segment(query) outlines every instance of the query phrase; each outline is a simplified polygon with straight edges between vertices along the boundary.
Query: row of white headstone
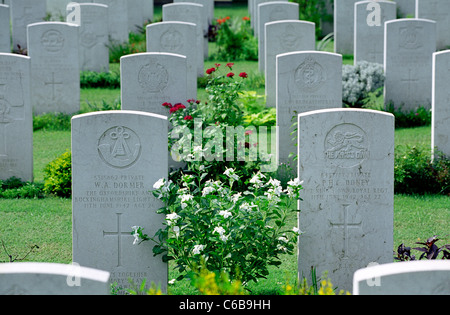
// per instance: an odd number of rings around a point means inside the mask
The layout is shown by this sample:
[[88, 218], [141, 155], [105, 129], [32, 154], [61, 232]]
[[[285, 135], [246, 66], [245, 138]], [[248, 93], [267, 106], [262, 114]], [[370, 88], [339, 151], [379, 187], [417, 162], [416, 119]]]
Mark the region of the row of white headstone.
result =
[[[82, 23], [89, 24], [82, 34], [86, 33], [85, 39], [90, 40], [101, 41], [97, 32], [106, 37], [103, 41], [107, 41], [109, 36], [112, 41], [120, 43], [128, 41], [129, 32], [137, 32], [145, 22], [153, 20], [154, 0], [87, 0], [81, 1], [59, 0], [16, 0], [11, 2], [7, 0], [0, 4], [0, 22], [8, 28], [1, 28], [0, 33], [0, 52], [11, 52], [11, 43], [14, 51], [18, 49], [19, 44], [21, 49], [27, 49], [27, 25], [43, 21], [49, 12], [51, 21], [66, 21], [66, 10], [68, 3], [93, 3], [105, 5], [109, 8], [96, 16], [100, 20], [94, 20], [90, 17], [91, 13], [83, 13], [83, 18], [88, 20]], [[11, 21], [12, 41], [10, 39], [9, 24]], [[108, 29], [104, 35], [104, 29]]]
[[[402, 262], [392, 265], [393, 231], [394, 115], [371, 110], [351, 109], [326, 109], [298, 114], [298, 176], [304, 180], [298, 226], [303, 233], [298, 239], [298, 271], [300, 277], [309, 277], [311, 265], [315, 267], [318, 275], [328, 270], [328, 275], [337, 288], [360, 294], [398, 294], [412, 292], [416, 294], [449, 294], [450, 267], [448, 262]], [[0, 264], [0, 293], [54, 294], [87, 292], [104, 295], [108, 283], [115, 283], [122, 294], [129, 285], [129, 279], [138, 286], [145, 279], [160, 286], [163, 292], [167, 292], [168, 278], [168, 265], [152, 253], [152, 242], [133, 246], [132, 226], [139, 225], [151, 236], [164, 224], [164, 216], [155, 213], [163, 204], [148, 191], [159, 178], [168, 178], [168, 117], [147, 112], [122, 110], [91, 113], [75, 116], [72, 120], [72, 168], [73, 184], [72, 197], [73, 261], [76, 265], [104, 271], [108, 274], [85, 270], [101, 276], [85, 276], [81, 267], [76, 274], [72, 266], [50, 268], [46, 265]], [[404, 279], [409, 285], [399, 287], [393, 279]], [[92, 291], [90, 280], [99, 283], [98, 291]], [[55, 291], [60, 286], [67, 290]]]
[[[378, 1], [380, 18], [377, 25], [369, 25], [368, 19], [372, 11], [368, 10], [373, 1], [361, 1], [354, 4], [355, 22], [355, 59], [384, 64], [385, 74], [384, 100], [386, 108], [391, 104], [395, 105], [396, 109], [408, 112], [422, 106], [433, 111], [433, 150], [436, 145], [444, 154], [450, 155], [450, 147], [448, 122], [450, 109], [447, 105], [446, 80], [435, 75], [443, 76], [440, 66], [433, 68], [433, 57], [436, 50], [436, 21], [420, 19], [396, 19], [396, 3], [389, 1]], [[298, 20], [298, 4], [282, 1], [258, 3], [254, 1], [258, 14], [253, 14], [252, 22], [256, 16], [255, 29], [259, 29], [259, 65], [265, 64], [266, 100], [267, 107], [277, 107], [277, 123], [280, 139], [286, 139], [294, 131], [290, 118], [294, 112], [300, 113], [309, 110], [337, 107], [342, 107], [342, 70], [342, 57], [335, 55], [333, 65], [327, 64], [326, 71], [311, 57], [308, 62], [297, 62], [298, 68], [293, 66], [292, 55], [289, 60], [288, 54], [300, 51], [312, 51], [315, 47], [315, 24]], [[293, 162], [288, 157], [290, 152], [295, 152], [295, 143], [279, 140], [279, 162]], [[436, 53], [436, 57], [443, 63], [448, 51]], [[329, 53], [325, 59], [333, 60]]]

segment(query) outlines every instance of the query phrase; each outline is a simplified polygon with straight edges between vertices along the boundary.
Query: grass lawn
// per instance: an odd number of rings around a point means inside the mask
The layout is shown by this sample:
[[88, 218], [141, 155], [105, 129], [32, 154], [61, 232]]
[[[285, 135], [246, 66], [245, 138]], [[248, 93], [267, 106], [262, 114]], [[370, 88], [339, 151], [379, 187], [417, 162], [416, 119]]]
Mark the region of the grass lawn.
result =
[[[34, 244], [40, 247], [28, 255], [26, 261], [70, 263], [72, 259], [72, 246], [71, 199], [50, 198], [29, 200], [12, 200], [0, 199], [0, 261], [8, 261], [9, 259], [1, 243], [3, 243], [8, 253], [19, 258], [23, 257]], [[412, 247], [417, 240], [423, 240], [435, 234], [443, 237], [441, 244], [450, 243], [448, 224], [450, 220], [450, 198], [446, 196], [438, 196], [430, 195], [424, 196], [394, 195], [394, 245], [398, 246], [401, 242]], [[41, 183], [44, 179], [43, 168], [58, 156], [71, 148], [70, 130], [62, 131], [39, 130], [34, 132], [34, 180]], [[268, 279], [255, 284], [251, 283], [248, 288], [255, 294], [274, 294], [287, 282], [293, 284], [297, 276], [297, 256], [285, 256], [280, 268], [272, 268]], [[116, 104], [120, 102], [120, 89], [81, 89], [81, 112], [93, 111], [95, 107], [100, 109], [103, 103]], [[431, 135], [431, 126], [395, 130], [396, 150], [402, 150], [408, 146], [417, 146], [430, 149]], [[264, 94], [264, 79], [257, 69], [257, 62], [253, 61], [236, 62], [232, 71], [249, 73], [248, 89], [256, 91], [260, 95]], [[232, 16], [240, 18], [248, 14], [246, 5], [235, 7], [217, 7], [215, 13], [216, 17]], [[196, 294], [188, 282], [182, 282], [170, 287], [170, 294]], [[216, 62], [226, 65], [227, 61], [205, 61], [205, 69], [213, 67]], [[198, 99], [206, 101], [206, 93], [201, 87], [198, 92]], [[296, 216], [294, 213], [289, 219], [289, 225], [296, 226]], [[177, 277], [177, 271], [170, 267], [169, 279]], [[112, 71], [119, 71], [119, 64], [111, 64]], [[155, 16], [161, 16], [160, 7], [155, 7]], [[345, 63], [352, 62], [351, 58], [344, 58]], [[209, 47], [214, 51], [214, 43]]]

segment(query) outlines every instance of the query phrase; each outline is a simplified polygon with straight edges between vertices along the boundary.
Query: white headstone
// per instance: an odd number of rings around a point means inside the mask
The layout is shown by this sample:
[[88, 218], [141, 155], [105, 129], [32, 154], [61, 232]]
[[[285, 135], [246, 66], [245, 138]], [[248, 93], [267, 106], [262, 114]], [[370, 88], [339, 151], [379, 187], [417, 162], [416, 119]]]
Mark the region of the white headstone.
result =
[[251, 18], [251, 26], [254, 30], [254, 34], [256, 38], [257, 37], [260, 35], [258, 34], [259, 30], [258, 26], [259, 24], [259, 13], [258, 6], [261, 4], [268, 2], [288, 2], [288, 0], [254, 0], [253, 3], [252, 13]]
[[198, 62], [197, 54], [202, 54], [203, 52], [199, 50], [197, 45], [192, 45], [196, 40], [196, 25], [192, 23], [172, 21], [174, 22], [164, 22], [154, 23], [147, 26], [147, 34], [146, 38], [147, 42], [147, 52], [161, 52], [172, 53], [186, 56], [187, 68], [187, 95], [189, 99], [197, 99], [197, 77], [202, 75], [204, 70], [197, 66]]
[[[57, 21], [62, 22], [60, 21], [65, 21], [66, 15], [66, 8], [68, 4], [76, 1], [66, 0], [46, 0], [47, 8], [47, 13], [51, 13], [51, 20], [53, 21]], [[85, 0], [82, 2], [93, 2], [91, 1]]]
[[175, 0], [172, 2], [177, 3], [182, 3], [187, 2], [192, 3], [196, 3], [204, 6], [205, 11], [205, 15], [206, 13], [208, 17], [207, 22], [210, 26], [211, 25], [214, 19], [214, 5], [215, 7], [214, 1], [208, 0]]
[[144, 14], [142, 6], [142, 0], [127, 0], [127, 4], [128, 10], [127, 8], [128, 16], [128, 31], [134, 33], [138, 33], [141, 29], [143, 27], [144, 19]]
[[5, 180], [13, 176], [21, 179], [24, 181], [33, 181], [33, 124], [32, 109], [30, 95], [30, 58], [16, 54], [0, 53], [0, 180]]
[[268, 3], [263, 3], [258, 6], [258, 35], [258, 61], [259, 69], [263, 74], [265, 71], [265, 23], [283, 20], [299, 20], [299, 7], [298, 3], [282, 2], [266, 2]]
[[121, 105], [123, 110], [135, 110], [153, 113], [168, 116], [167, 109], [161, 105], [165, 102], [175, 104], [187, 101], [187, 62], [185, 56], [168, 53], [141, 53], [121, 57]]
[[103, 4], [87, 3], [80, 3], [79, 6], [80, 20], [79, 39], [80, 43], [79, 48], [79, 53], [80, 71], [109, 72], [109, 59], [108, 36], [109, 32], [108, 23], [108, 6]]
[[415, 12], [416, 0], [395, 0], [396, 4], [397, 4], [398, 14], [400, 18], [409, 18], [407, 17], [414, 18], [415, 16]]
[[193, 3], [173, 3], [171, 4], [166, 4], [162, 6], [163, 21], [177, 21], [193, 23], [197, 25], [197, 45], [204, 54], [198, 54], [199, 68], [201, 64], [202, 71], [204, 69], [204, 60], [207, 55], [207, 34], [208, 30], [207, 19], [208, 16], [204, 14], [204, 6], [199, 4]]
[[385, 80], [384, 97], [385, 107], [391, 104], [396, 108], [408, 112], [422, 106], [426, 108], [431, 108], [432, 79], [432, 60], [433, 54], [436, 50], [436, 22], [428, 20], [418, 19], [401, 19], [385, 22], [385, 64], [384, 62]]
[[317, 276], [327, 271], [332, 283], [340, 290], [352, 291], [353, 272], [374, 263], [387, 263], [393, 260], [394, 144], [394, 115], [379, 111], [358, 109], [330, 109], [303, 113], [298, 116], [298, 175], [304, 182], [299, 203], [299, 229], [304, 233], [299, 237], [298, 246], [299, 277], [310, 277], [311, 268], [315, 267]]
[[437, 49], [439, 50], [446, 49], [450, 48], [450, 41], [449, 37], [450, 29], [450, 1], [446, 0], [416, 0], [416, 17], [422, 19], [427, 19], [431, 20], [436, 21], [436, 31]]
[[9, 6], [0, 4], [0, 52], [8, 53], [11, 52], [11, 43], [10, 22], [10, 11]]
[[398, 262], [372, 266], [355, 271], [353, 282], [353, 295], [426, 295], [430, 296], [443, 295], [450, 295], [450, 263], [446, 260], [423, 260], [419, 261]]
[[306, 50], [311, 51], [315, 50], [315, 24], [311, 22], [295, 20], [286, 20], [271, 22], [265, 24], [265, 39], [265, 81], [266, 105], [270, 107], [275, 107], [276, 103], [276, 56], [283, 53]]
[[354, 64], [360, 61], [365, 61], [375, 63], [384, 64], [384, 23], [387, 21], [396, 19], [396, 6], [395, 2], [387, 1], [363, 1], [355, 3], [354, 52]]
[[103, 4], [108, 6], [108, 15], [109, 35], [111, 43], [121, 43], [128, 42], [129, 38], [128, 23], [128, 0], [96, 0], [93, 2]]
[[111, 292], [108, 280], [110, 275], [109, 272], [75, 265], [68, 265], [52, 263], [34, 263], [24, 262], [22, 263], [8, 263], [0, 264], [0, 294], [3, 295], [107, 295]]
[[83, 266], [105, 270], [111, 273], [110, 282], [123, 289], [129, 286], [129, 278], [139, 287], [145, 278], [147, 287], [152, 283], [161, 286], [161, 291], [166, 291], [167, 287], [168, 268], [160, 256], [154, 257], [152, 252], [153, 244], [149, 242], [133, 246], [132, 226], [141, 226], [145, 233], [152, 236], [163, 226], [164, 216], [155, 213], [163, 204], [151, 194], [153, 184], [161, 178], [168, 178], [168, 144], [167, 140], [168, 122], [166, 117], [148, 113], [129, 111], [108, 111], [92, 113], [76, 116], [72, 120], [72, 186], [73, 236], [73, 261]]
[[42, 22], [46, 16], [46, 0], [15, 0], [10, 3], [10, 8], [12, 28], [12, 35], [13, 51], [19, 50], [19, 45], [22, 50], [27, 48], [27, 25], [34, 23]]
[[433, 87], [432, 110], [432, 150], [436, 149], [448, 156], [450, 156], [450, 91], [449, 87], [450, 77], [450, 50], [435, 53], [433, 59]]
[[142, 0], [143, 2], [142, 6], [144, 21], [145, 23], [150, 22], [152, 22], [154, 18], [154, 0]]
[[78, 42], [79, 44], [79, 26], [72, 24], [60, 22], [44, 22], [28, 25], [28, 52], [31, 59], [31, 95], [34, 114], [41, 114], [47, 112], [59, 112], [71, 114], [78, 112], [80, 109], [80, 78], [79, 55]]
[[339, 53], [345, 55], [349, 55], [353, 54], [354, 44], [354, 4], [359, 0], [334, 0], [334, 52]]
[[277, 136], [277, 144], [278, 162], [290, 164], [293, 170], [296, 171], [296, 164], [289, 155], [297, 153], [295, 129], [296, 118], [298, 114], [314, 110], [330, 108], [342, 108], [342, 56], [337, 54], [325, 52], [306, 51], [304, 52], [295, 52], [277, 55], [277, 102], [276, 104], [278, 133]]

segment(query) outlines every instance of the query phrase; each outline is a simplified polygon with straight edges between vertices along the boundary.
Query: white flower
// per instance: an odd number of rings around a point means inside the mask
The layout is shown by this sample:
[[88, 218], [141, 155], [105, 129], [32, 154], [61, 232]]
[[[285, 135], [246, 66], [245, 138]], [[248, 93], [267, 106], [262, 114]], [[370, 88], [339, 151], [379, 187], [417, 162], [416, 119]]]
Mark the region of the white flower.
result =
[[253, 176], [250, 181], [250, 183], [254, 184], [255, 187], [258, 188], [262, 186], [262, 181], [261, 179], [265, 178], [265, 174], [264, 176], [261, 172], [259, 172]]
[[257, 207], [257, 205], [254, 205], [253, 202], [250, 204], [246, 202], [242, 203], [244, 204], [241, 204], [239, 208], [240, 208], [240, 210], [250, 211], [252, 209], [250, 208]]
[[133, 234], [132, 235], [134, 238], [133, 245], [134, 245], [139, 242], [140, 238], [138, 230], [142, 228], [138, 226], [133, 226], [132, 229]]
[[176, 280], [177, 279], [173, 279], [169, 281], [168, 280], [168, 284], [172, 285], [175, 284]]
[[158, 180], [153, 186], [154, 189], [160, 189], [164, 184], [165, 180], [166, 179], [162, 178]]
[[275, 179], [273, 179], [271, 178], [268, 183], [269, 184], [270, 184], [276, 187], [279, 187], [281, 183], [279, 180]]
[[237, 202], [242, 195], [242, 193], [241, 192], [234, 194], [231, 198], [231, 202], [232, 200], [235, 204]]
[[192, 251], [194, 255], [196, 254], [200, 254], [200, 252], [204, 250], [205, 246], [206, 245], [194, 245], [194, 247]]
[[174, 221], [175, 221], [181, 217], [179, 215], [175, 213], [170, 213], [172, 214], [167, 214], [166, 217], [167, 224], [170, 226], [173, 222]]
[[288, 181], [287, 185], [288, 184], [290, 186], [298, 187], [298, 186], [302, 185], [304, 181], [300, 181], [300, 179], [298, 178], [296, 178], [293, 180]]
[[176, 237], [178, 238], [180, 234], [180, 230], [179, 226], [174, 226], [173, 228], [173, 232], [174, 232]]
[[299, 234], [303, 234], [303, 232], [297, 227], [293, 227], [292, 231], [295, 233]]
[[225, 235], [225, 229], [222, 227], [218, 226], [217, 228], [216, 226], [213, 232], [213, 233], [217, 233], [222, 236], [224, 233]]
[[225, 219], [232, 216], [232, 213], [226, 210], [223, 210], [219, 212], [219, 215], [223, 216]]
[[236, 173], [235, 175], [235, 170], [232, 168], [226, 168], [225, 172], [224, 173], [225, 175], [234, 180], [237, 181], [239, 180], [239, 177]]
[[180, 200], [181, 198], [181, 202], [185, 202], [191, 200], [193, 200], [193, 196], [189, 194], [183, 194], [182, 196], [181, 194]]
[[282, 236], [283, 237], [279, 237], [278, 240], [281, 242], [288, 243], [288, 239], [286, 237]]
[[211, 186], [208, 186], [204, 187], [202, 191], [202, 195], [203, 197], [215, 191], [215, 188]]
[[224, 242], [227, 242], [229, 237], [229, 236], [224, 235], [220, 235], [220, 239]]

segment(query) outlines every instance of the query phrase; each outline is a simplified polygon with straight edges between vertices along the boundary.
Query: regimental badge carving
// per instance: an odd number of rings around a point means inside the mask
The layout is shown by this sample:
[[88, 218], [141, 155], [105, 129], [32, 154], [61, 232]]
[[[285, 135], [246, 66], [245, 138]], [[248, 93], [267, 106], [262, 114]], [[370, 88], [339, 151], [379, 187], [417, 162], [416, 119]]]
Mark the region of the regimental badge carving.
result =
[[281, 34], [279, 42], [281, 47], [286, 51], [293, 51], [294, 49], [298, 49], [299, 43], [302, 38], [302, 34], [296, 32], [294, 26], [290, 25], [286, 27], [285, 32]]
[[416, 49], [421, 48], [423, 44], [422, 43], [420, 39], [421, 38], [423, 37], [423, 29], [422, 27], [418, 27], [410, 26], [411, 27], [406, 27], [400, 28], [399, 44], [400, 48], [411, 50], [412, 49]]
[[176, 51], [176, 52], [180, 51], [183, 47], [183, 38], [182, 34], [174, 29], [171, 28], [160, 36], [160, 44], [163, 49], [168, 51], [171, 52]]
[[61, 51], [64, 48], [65, 42], [64, 36], [59, 31], [55, 30], [49, 30], [42, 35], [41, 40], [41, 44], [44, 48], [46, 51], [54, 53]]
[[360, 165], [365, 160], [369, 157], [369, 147], [366, 133], [359, 127], [353, 124], [340, 124], [331, 129], [328, 133], [325, 139], [324, 150], [325, 159], [329, 161], [334, 165], [345, 168], [349, 168]]
[[93, 32], [88, 30], [84, 30], [80, 35], [81, 41], [80, 41], [82, 46], [87, 48], [91, 48], [95, 46], [97, 43], [97, 35]]
[[116, 168], [125, 168], [131, 166], [139, 159], [141, 151], [141, 142], [137, 134], [132, 130], [123, 126], [117, 126], [107, 130], [100, 138], [98, 142], [98, 151], [100, 156], [105, 163]]
[[326, 79], [326, 74], [323, 68], [315, 59], [311, 57], [307, 57], [303, 63], [296, 69], [294, 76], [295, 81], [300, 90], [304, 92], [314, 92], [318, 90]]
[[161, 92], [167, 87], [169, 79], [169, 75], [167, 69], [162, 65], [158, 63], [153, 63], [143, 66], [140, 70], [138, 76], [138, 81], [141, 87], [146, 91], [154, 93]]

